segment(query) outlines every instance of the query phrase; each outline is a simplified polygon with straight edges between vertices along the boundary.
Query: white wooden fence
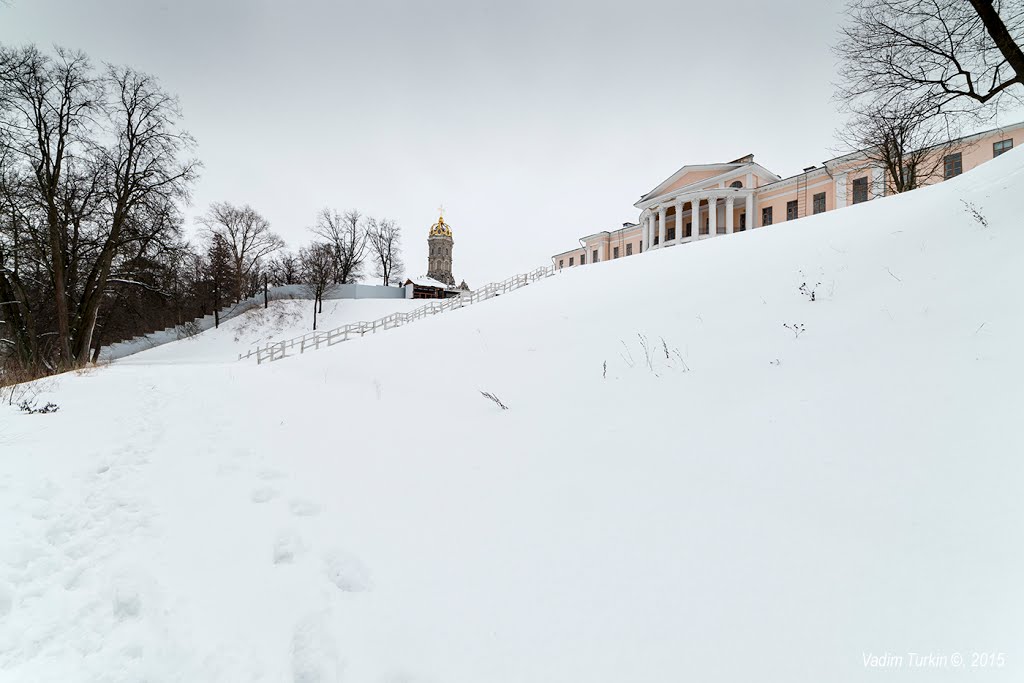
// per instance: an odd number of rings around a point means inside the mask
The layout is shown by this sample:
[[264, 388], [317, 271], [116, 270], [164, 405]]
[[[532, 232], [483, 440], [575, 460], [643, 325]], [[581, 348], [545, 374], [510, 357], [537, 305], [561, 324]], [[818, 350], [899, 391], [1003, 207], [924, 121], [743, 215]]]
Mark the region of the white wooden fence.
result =
[[528, 273], [514, 276], [499, 283], [492, 283], [470, 293], [430, 302], [409, 312], [400, 312], [369, 322], [363, 321], [347, 324], [330, 330], [316, 331], [289, 339], [265, 344], [239, 355], [239, 361], [255, 357], [258, 364], [279, 360], [289, 356], [334, 345], [356, 337], [401, 326], [428, 316], [463, 307], [504, 294], [555, 274], [555, 266], [539, 267]]

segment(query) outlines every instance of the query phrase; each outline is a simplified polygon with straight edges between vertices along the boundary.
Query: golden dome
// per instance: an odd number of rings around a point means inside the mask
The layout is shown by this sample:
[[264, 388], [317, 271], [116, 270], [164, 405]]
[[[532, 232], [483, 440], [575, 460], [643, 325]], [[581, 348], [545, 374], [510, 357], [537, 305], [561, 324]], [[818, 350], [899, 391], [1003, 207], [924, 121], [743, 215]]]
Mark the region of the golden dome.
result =
[[429, 237], [441, 236], [442, 237], [452, 237], [452, 232], [450, 226], [444, 222], [443, 215], [443, 214], [439, 216], [439, 221], [432, 226], [429, 233]]

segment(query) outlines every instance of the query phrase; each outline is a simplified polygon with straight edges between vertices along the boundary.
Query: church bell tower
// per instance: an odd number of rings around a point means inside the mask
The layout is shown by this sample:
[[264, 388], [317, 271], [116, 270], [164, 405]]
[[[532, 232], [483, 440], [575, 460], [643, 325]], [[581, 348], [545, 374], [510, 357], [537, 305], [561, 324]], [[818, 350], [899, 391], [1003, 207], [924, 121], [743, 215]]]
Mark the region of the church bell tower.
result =
[[428, 269], [427, 276], [453, 287], [456, 285], [452, 272], [452, 260], [453, 238], [450, 226], [445, 223], [442, 211], [437, 222], [431, 227], [428, 237]]

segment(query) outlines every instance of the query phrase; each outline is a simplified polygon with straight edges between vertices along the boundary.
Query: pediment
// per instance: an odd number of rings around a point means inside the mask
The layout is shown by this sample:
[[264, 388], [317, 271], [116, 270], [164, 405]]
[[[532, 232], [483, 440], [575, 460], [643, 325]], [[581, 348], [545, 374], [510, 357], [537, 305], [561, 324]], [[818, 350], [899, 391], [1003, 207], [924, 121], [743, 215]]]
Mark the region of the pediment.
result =
[[698, 183], [702, 180], [707, 180], [724, 174], [722, 170], [706, 170], [702, 171], [694, 170], [685, 173], [667, 186], [659, 191], [658, 194], [665, 194], [686, 186]]

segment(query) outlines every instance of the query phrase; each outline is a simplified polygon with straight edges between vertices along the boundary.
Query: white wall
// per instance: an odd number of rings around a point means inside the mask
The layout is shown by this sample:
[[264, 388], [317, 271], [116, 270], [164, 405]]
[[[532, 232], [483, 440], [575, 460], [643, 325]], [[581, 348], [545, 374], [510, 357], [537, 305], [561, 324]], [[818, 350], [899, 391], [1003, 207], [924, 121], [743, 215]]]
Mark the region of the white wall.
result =
[[[187, 337], [191, 333], [205, 331], [214, 327], [215, 321], [214, 314], [194, 320], [188, 327], [182, 326], [170, 327], [101, 348], [100, 359], [109, 360], [120, 358]], [[324, 293], [323, 300], [358, 299], [406, 299], [406, 291], [404, 287], [389, 287], [381, 285], [348, 284], [333, 286]], [[312, 294], [306, 285], [297, 284], [271, 287], [266, 294], [269, 300], [300, 299], [313, 299]], [[263, 292], [255, 296], [223, 308], [220, 313], [220, 322], [225, 322], [253, 308], [263, 305]]]

